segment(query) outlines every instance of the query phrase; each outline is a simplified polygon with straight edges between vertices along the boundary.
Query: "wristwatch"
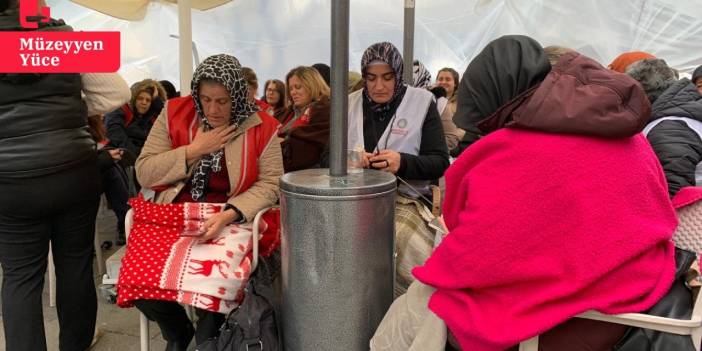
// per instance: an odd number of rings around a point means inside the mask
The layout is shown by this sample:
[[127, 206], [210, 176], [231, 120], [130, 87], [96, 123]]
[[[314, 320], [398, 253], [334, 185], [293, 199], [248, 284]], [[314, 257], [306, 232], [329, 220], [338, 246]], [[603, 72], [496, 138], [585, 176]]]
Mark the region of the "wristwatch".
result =
[[243, 223], [246, 221], [241, 211], [236, 207], [228, 203], [224, 206], [224, 207], [223, 211], [230, 210], [230, 209], [234, 210], [237, 214], [238, 215], [238, 219], [232, 223]]

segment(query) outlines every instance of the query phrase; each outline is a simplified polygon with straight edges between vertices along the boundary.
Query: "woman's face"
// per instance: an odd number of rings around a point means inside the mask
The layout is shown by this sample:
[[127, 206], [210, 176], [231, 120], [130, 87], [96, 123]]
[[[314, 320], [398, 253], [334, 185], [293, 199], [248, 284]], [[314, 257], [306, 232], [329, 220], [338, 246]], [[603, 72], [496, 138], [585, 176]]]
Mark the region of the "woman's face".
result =
[[289, 78], [288, 84], [290, 91], [290, 95], [293, 102], [294, 107], [300, 108], [308, 105], [312, 101], [311, 94], [303, 84], [301, 80], [297, 76], [293, 75]]
[[395, 71], [387, 64], [380, 64], [376, 65], [372, 65], [367, 68], [365, 76], [367, 90], [370, 97], [374, 102], [380, 104], [389, 102], [392, 98], [394, 94], [396, 79]]
[[202, 111], [212, 127], [216, 128], [224, 125], [228, 125], [231, 115], [232, 102], [227, 90], [222, 84], [211, 82], [204, 82], [200, 85], [198, 95], [201, 103]]
[[266, 88], [265, 91], [265, 95], [267, 103], [271, 105], [276, 105], [280, 102], [281, 97], [277, 90], [276, 91], [276, 87], [275, 83], [269, 83]]
[[138, 113], [139, 114], [145, 114], [149, 109], [151, 105], [152, 99], [152, 97], [150, 93], [146, 91], [143, 91], [138, 94], [136, 99], [135, 102], [135, 106]]
[[700, 94], [702, 95], [702, 78], [697, 78], [696, 82], [696, 86]]
[[457, 82], [454, 81], [453, 75], [449, 72], [445, 71], [440, 71], [437, 77], [437, 84], [445, 89], [448, 97], [453, 96]]

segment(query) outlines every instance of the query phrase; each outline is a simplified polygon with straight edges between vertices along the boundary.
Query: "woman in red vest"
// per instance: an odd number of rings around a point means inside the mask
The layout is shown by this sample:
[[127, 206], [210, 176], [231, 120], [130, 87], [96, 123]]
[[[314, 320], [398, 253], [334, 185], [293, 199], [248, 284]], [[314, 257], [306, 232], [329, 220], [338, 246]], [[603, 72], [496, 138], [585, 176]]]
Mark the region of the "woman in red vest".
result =
[[129, 102], [121, 107], [105, 115], [105, 125], [107, 130], [108, 146], [124, 149], [133, 154], [134, 158], [138, 156], [142, 148], [156, 118], [160, 114], [167, 96], [164, 88], [159, 82], [151, 79], [146, 79], [134, 84], [131, 89], [132, 96]]
[[[258, 211], [274, 205], [278, 198], [278, 180], [283, 173], [280, 145], [277, 141], [278, 121], [266, 113], [258, 110], [247, 98], [247, 85], [237, 58], [222, 54], [209, 57], [196, 69], [192, 82], [192, 96], [170, 99], [154, 125], [136, 164], [137, 177], [143, 187], [156, 190], [155, 202], [159, 204], [191, 202], [226, 203], [222, 211], [209, 218], [201, 228], [200, 241], [214, 240], [226, 224], [251, 222]], [[137, 289], [120, 289], [120, 306], [136, 305], [149, 319], [157, 321], [170, 350], [185, 350], [193, 335], [193, 328], [178, 300], [165, 293], [154, 296]], [[225, 316], [220, 313], [196, 309], [200, 318], [195, 333], [198, 344], [215, 335]], [[132, 242], [133, 231], [129, 238], [129, 246]]]

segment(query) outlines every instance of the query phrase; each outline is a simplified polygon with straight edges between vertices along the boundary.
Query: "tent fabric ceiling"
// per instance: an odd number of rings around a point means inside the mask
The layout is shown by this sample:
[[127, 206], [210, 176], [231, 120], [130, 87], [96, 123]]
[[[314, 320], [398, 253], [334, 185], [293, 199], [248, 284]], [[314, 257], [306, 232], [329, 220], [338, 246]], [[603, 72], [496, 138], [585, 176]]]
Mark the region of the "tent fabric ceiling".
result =
[[[669, 64], [682, 72], [689, 72], [702, 63], [702, 10], [698, 0], [595, 0], [591, 1], [571, 0], [556, 1], [538, 0], [417, 0], [414, 55], [425, 64], [434, 78], [441, 67], [453, 67], [462, 73], [468, 63], [489, 41], [506, 34], [525, 34], [533, 37], [543, 45], [558, 45], [572, 48], [606, 65], [620, 53], [635, 50], [646, 51], [666, 60]], [[273, 78], [282, 79], [292, 67], [320, 62], [329, 63], [331, 46], [331, 1], [325, 0], [236, 0], [206, 11], [192, 11], [193, 41], [200, 60], [214, 54], [227, 53], [235, 55], [245, 65], [255, 69], [261, 82]], [[63, 18], [78, 30], [117, 30], [121, 32], [122, 67], [120, 71], [130, 83], [145, 78], [167, 79], [178, 85], [178, 26], [177, 5], [162, 1], [145, 3], [143, 20], [123, 21], [75, 4], [68, 0], [47, 0], [54, 16]], [[361, 54], [371, 43], [390, 40], [402, 51], [403, 35], [403, 0], [351, 0], [349, 69], [359, 71]], [[123, 0], [119, 3], [131, 2], [144, 4], [147, 0]], [[97, 3], [109, 3], [105, 1], [92, 0]]]
[[[143, 20], [146, 14], [148, 5], [151, 0], [70, 0], [73, 2], [106, 15], [125, 20], [134, 21]], [[191, 0], [191, 7], [198, 10], [208, 10], [226, 3], [232, 0]], [[167, 0], [168, 2], [177, 4], [177, 0]]]

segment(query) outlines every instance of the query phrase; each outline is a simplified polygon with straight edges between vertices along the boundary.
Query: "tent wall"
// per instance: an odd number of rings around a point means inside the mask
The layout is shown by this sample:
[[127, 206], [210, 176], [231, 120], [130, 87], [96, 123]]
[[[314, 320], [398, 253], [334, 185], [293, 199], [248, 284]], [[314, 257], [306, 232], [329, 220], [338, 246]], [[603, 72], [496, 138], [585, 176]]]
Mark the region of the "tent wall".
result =
[[[702, 62], [702, 6], [696, 0], [636, 0], [620, 1], [602, 0], [584, 1], [574, 0], [554, 1], [492, 0], [416, 0], [415, 46], [413, 55], [429, 68], [434, 78], [438, 69], [449, 65], [462, 72], [470, 60], [491, 40], [506, 34], [528, 34], [545, 45], [559, 45], [573, 48], [606, 64], [621, 52], [635, 50], [647, 51], [667, 60], [669, 64], [683, 72], [690, 72]], [[193, 11], [193, 39], [201, 60], [212, 54], [225, 52], [237, 56], [243, 64], [256, 70], [261, 82], [271, 78], [283, 79], [289, 69], [296, 66], [330, 61], [330, 0], [235, 0], [220, 7], [206, 11]], [[47, 0], [53, 15], [64, 19], [78, 30], [118, 30], [122, 32], [122, 73], [130, 83], [148, 77], [178, 82], [177, 7], [173, 4], [155, 1], [149, 5], [145, 19], [137, 22], [129, 22], [112, 18], [64, 0]], [[372, 43], [385, 40], [392, 42], [402, 50], [403, 0], [355, 0], [351, 2], [350, 35], [350, 69], [358, 71], [363, 50]]]

